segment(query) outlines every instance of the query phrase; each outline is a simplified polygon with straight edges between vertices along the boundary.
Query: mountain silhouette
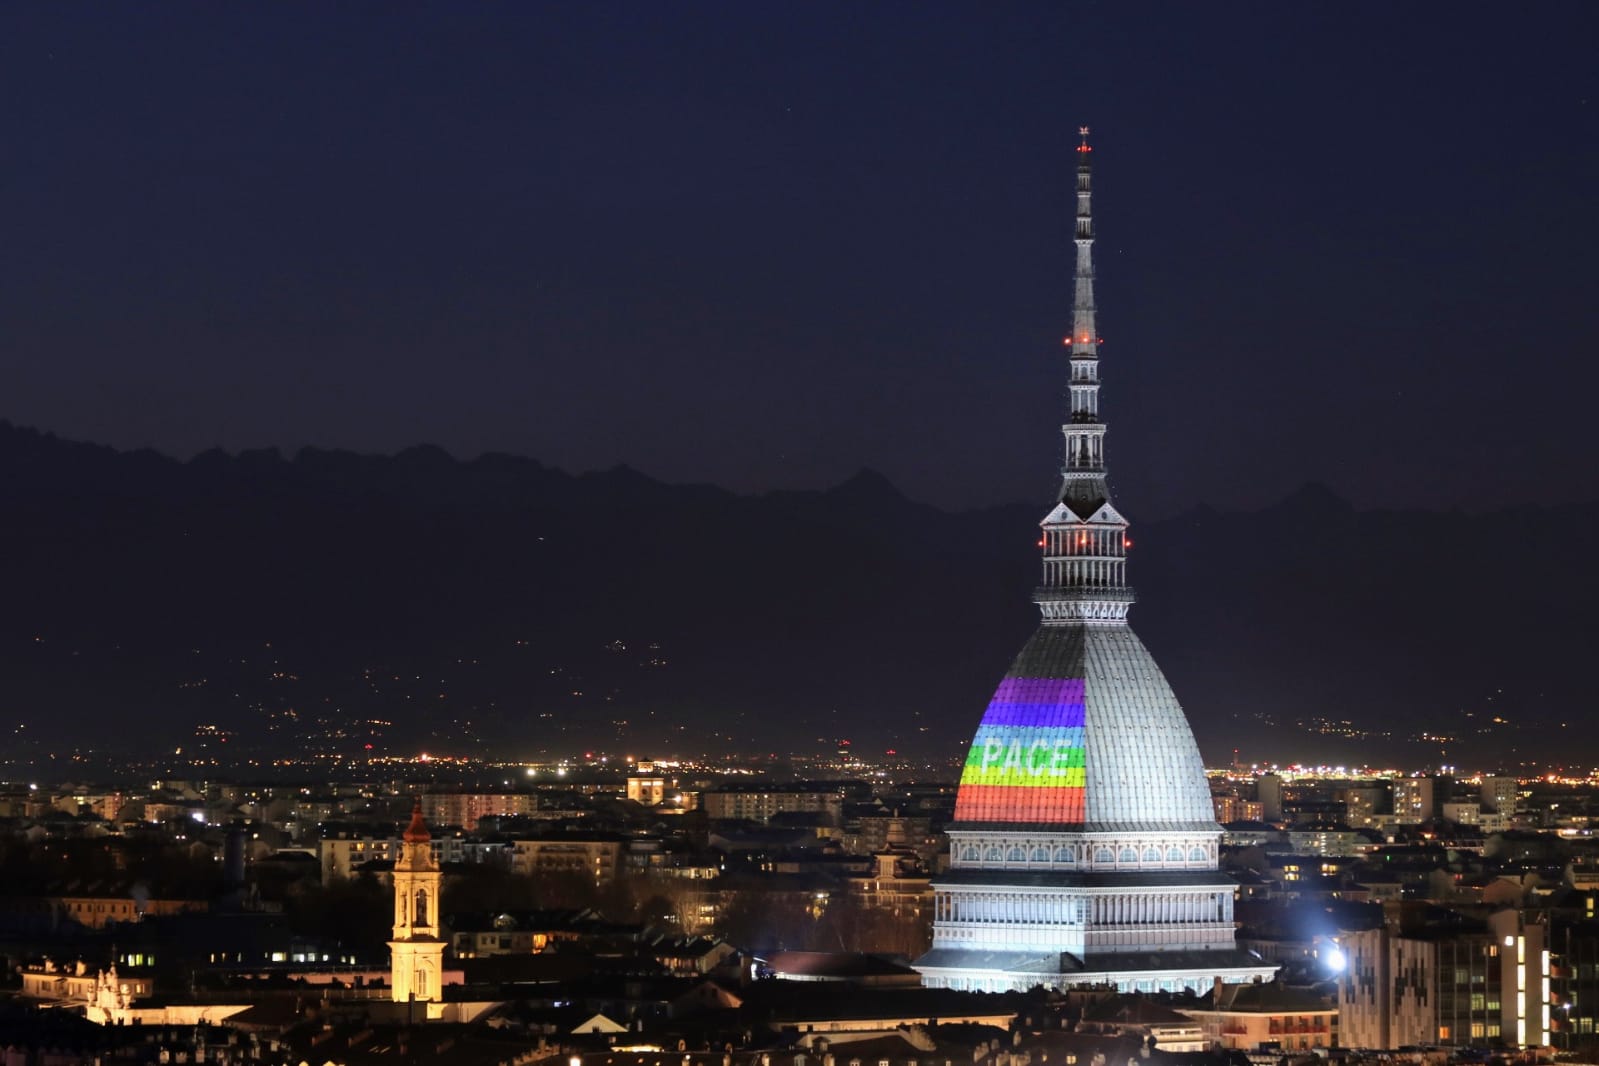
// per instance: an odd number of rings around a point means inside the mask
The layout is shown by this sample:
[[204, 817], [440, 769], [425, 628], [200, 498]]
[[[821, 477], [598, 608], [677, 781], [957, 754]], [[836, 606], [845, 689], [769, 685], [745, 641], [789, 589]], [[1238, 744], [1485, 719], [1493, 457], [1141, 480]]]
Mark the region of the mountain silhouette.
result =
[[[743, 496], [705, 485], [665, 485], [627, 467], [576, 476], [503, 453], [462, 462], [429, 445], [382, 457], [333, 450], [204, 452], [185, 463], [147, 451], [122, 452], [0, 423], [0, 478], [8, 508], [0, 533], [0, 712], [19, 758], [186, 750], [257, 759], [309, 751], [410, 753], [425, 749], [518, 758], [579, 753], [821, 752], [848, 736], [857, 749], [958, 759], [996, 682], [1036, 622], [1036, 504], [950, 513], [910, 500], [870, 469], [829, 490]], [[1381, 759], [1489, 764], [1592, 758], [1596, 746], [1581, 724], [1594, 707], [1587, 673], [1599, 580], [1588, 560], [1599, 504], [1457, 513], [1358, 511], [1323, 486], [1310, 485], [1254, 513], [1201, 510], [1134, 528], [1130, 577], [1141, 598], [1131, 617], [1182, 698], [1208, 759], [1339, 762]]]

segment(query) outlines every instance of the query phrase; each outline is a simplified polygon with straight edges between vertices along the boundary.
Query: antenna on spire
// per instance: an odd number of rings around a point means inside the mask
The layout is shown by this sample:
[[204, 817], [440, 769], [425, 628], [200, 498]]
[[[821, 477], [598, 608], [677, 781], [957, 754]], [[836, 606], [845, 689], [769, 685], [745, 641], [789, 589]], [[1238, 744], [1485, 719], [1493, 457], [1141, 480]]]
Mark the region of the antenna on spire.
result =
[[1086, 126], [1082, 126], [1078, 128], [1081, 139], [1081, 143], [1077, 150], [1084, 153], [1092, 151], [1092, 147], [1088, 144], [1088, 139], [1090, 132], [1090, 127]]

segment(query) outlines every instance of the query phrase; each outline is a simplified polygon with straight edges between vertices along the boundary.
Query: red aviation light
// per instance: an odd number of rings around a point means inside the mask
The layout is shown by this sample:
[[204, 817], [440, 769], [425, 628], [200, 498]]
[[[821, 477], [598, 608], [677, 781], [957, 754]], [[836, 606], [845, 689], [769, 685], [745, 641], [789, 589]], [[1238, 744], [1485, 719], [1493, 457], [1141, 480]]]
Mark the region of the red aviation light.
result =
[[1131, 538], [1124, 538], [1124, 548], [1130, 550], [1133, 546], [1133, 542]]

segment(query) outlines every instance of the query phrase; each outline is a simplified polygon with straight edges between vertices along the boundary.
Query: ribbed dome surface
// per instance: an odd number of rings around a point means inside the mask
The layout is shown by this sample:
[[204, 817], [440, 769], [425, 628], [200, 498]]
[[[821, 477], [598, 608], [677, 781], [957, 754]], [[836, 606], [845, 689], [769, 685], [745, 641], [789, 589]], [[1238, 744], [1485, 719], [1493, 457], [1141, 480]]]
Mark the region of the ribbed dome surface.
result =
[[1024, 824], [1083, 831], [1210, 830], [1216, 827], [1202, 760], [1182, 710], [1166, 680], [1140, 639], [1126, 626], [1043, 625], [1030, 639], [1001, 683], [980, 724], [963, 771], [955, 812], [957, 823]]

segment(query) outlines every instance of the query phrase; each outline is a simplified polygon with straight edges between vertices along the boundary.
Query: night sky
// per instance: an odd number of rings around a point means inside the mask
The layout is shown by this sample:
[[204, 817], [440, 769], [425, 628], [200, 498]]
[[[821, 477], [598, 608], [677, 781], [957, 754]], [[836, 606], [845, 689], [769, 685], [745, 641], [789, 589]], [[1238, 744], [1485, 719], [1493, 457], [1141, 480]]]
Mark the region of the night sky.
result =
[[1070, 302], [1070, 211], [1076, 126], [1094, 126], [1105, 398], [1118, 499], [1134, 517], [1267, 503], [1316, 478], [1361, 506], [1468, 507], [1593, 499], [1599, 480], [1592, 410], [1599, 379], [1599, 4], [811, 4], [33, 5], [0, 10], [0, 417], [75, 438], [188, 456], [206, 448], [331, 446], [385, 452], [428, 440], [463, 458], [501, 449], [577, 471], [628, 463], [656, 477], [754, 490], [830, 485], [869, 465], [915, 497], [951, 507], [1046, 498], [1055, 484]]

